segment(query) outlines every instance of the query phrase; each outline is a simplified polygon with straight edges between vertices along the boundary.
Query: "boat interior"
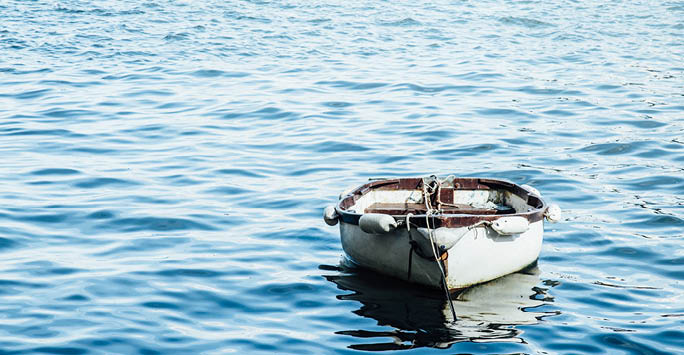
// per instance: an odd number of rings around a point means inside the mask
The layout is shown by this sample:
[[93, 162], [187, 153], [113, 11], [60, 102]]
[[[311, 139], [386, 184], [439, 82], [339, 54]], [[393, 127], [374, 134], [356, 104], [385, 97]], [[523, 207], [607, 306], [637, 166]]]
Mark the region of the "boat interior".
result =
[[497, 180], [473, 179], [447, 179], [434, 184], [428, 188], [423, 188], [423, 179], [397, 179], [376, 182], [365, 185], [351, 193], [341, 205], [347, 212], [356, 213], [373, 213], [388, 214], [393, 216], [424, 215], [430, 210], [439, 212], [444, 215], [456, 215], [460, 214], [475, 215], [509, 215], [528, 212], [541, 206], [541, 201], [517, 185]]

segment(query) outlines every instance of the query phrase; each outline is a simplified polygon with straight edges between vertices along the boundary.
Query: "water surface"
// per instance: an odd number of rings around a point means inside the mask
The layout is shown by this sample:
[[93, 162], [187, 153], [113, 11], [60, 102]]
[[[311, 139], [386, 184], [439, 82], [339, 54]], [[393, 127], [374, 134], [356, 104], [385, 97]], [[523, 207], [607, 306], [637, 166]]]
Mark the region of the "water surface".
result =
[[[684, 352], [684, 252], [684, 20], [684, 2], [392, 1], [357, 4], [340, 1], [15, 1], [0, 1], [0, 302], [0, 353], [350, 353], [378, 350], [445, 353], [583, 353], [662, 354]], [[441, 295], [345, 266], [337, 229], [323, 224], [321, 212], [344, 189], [372, 178], [431, 174], [494, 177], [532, 185], [564, 210], [563, 222], [545, 227], [545, 241], [537, 268], [470, 290], [455, 303], [459, 321], [450, 324]]]

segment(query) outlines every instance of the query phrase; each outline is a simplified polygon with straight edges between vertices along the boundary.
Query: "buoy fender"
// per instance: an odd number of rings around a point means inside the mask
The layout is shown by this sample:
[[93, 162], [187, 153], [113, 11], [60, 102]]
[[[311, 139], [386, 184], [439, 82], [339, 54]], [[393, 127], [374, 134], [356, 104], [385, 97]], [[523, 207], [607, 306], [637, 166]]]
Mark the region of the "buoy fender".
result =
[[544, 213], [544, 215], [548, 221], [554, 223], [560, 221], [562, 216], [561, 209], [558, 205], [554, 204], [550, 204], [552, 205], [549, 205]]
[[386, 214], [368, 213], [361, 216], [359, 220], [359, 226], [365, 233], [374, 234], [383, 234], [388, 233], [396, 229], [397, 225], [396, 220], [391, 216]]
[[525, 184], [520, 186], [526, 190], [533, 195], [538, 196], [536, 197], [541, 197], [541, 193], [535, 188], [529, 185]]
[[334, 206], [329, 206], [324, 209], [323, 218], [327, 225], [333, 226], [337, 224], [339, 216], [336, 211]]
[[502, 235], [509, 235], [520, 234], [526, 232], [529, 228], [529, 222], [526, 218], [518, 216], [513, 216], [509, 217], [503, 217], [496, 220], [491, 223], [491, 228], [498, 233]]

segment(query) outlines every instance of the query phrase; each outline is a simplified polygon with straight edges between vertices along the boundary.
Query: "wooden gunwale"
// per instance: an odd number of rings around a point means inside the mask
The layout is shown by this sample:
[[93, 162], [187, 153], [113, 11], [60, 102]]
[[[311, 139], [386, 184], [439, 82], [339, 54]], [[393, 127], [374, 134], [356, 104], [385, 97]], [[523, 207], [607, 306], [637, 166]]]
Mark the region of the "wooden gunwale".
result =
[[[543, 214], [546, 209], [546, 204], [538, 197], [531, 194], [523, 188], [511, 182], [504, 180], [484, 178], [456, 178], [452, 187], [443, 187], [440, 197], [441, 201], [447, 203], [453, 203], [453, 190], [504, 190], [509, 191], [524, 200], [529, 207], [527, 212], [504, 214], [508, 216], [520, 216], [525, 218], [531, 223], [539, 221], [543, 218]], [[348, 210], [362, 196], [373, 190], [387, 190], [391, 191], [404, 190], [422, 190], [422, 178], [398, 178], [372, 181], [361, 186], [351, 192], [340, 200], [336, 208], [342, 222], [357, 225], [359, 219], [363, 213]], [[467, 211], [473, 213], [465, 213], [456, 209], [445, 209], [444, 213], [426, 218], [425, 213], [413, 215], [410, 219], [410, 223], [425, 228], [428, 220], [432, 229], [441, 227], [454, 228], [471, 225], [481, 221], [493, 221], [501, 217], [501, 214], [481, 213], [477, 211]]]

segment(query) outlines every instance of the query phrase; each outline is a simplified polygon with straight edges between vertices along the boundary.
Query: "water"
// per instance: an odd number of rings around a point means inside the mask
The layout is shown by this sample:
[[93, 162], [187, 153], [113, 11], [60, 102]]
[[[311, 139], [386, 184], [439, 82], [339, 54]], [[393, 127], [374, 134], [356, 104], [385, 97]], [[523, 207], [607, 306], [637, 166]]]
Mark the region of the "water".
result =
[[[351, 353], [369, 350], [392, 350], [419, 353], [583, 353], [664, 354], [684, 351], [684, 252], [684, 2], [381, 1], [355, 4], [347, 1], [8, 1], [0, 3], [0, 353], [290, 353]], [[338, 230], [322, 223], [322, 211], [344, 188], [364, 183], [370, 177], [432, 175], [499, 177], [534, 186], [564, 210], [564, 222], [546, 226], [544, 245], [537, 268], [471, 290], [455, 304], [459, 322], [446, 323], [442, 295], [344, 266]]]

